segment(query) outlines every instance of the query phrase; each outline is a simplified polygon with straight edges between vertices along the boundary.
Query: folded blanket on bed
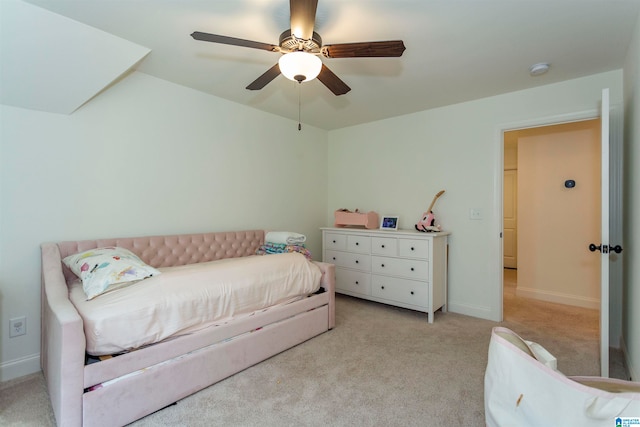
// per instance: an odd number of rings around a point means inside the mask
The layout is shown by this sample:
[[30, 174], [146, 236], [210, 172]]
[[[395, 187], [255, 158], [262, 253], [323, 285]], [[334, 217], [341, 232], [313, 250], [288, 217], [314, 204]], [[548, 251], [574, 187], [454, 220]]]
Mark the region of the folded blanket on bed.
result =
[[287, 245], [286, 244], [274, 243], [267, 242], [259, 248], [258, 251], [261, 251], [265, 253], [282, 253], [286, 252]]
[[282, 231], [274, 231], [272, 232], [267, 232], [265, 238], [265, 242], [269, 243], [273, 243], [291, 245], [302, 245], [306, 240], [306, 236], [302, 234], [292, 232]]
[[291, 253], [295, 252], [300, 253], [310, 260], [312, 259], [310, 251], [303, 246], [305, 245], [289, 245], [274, 243], [270, 243], [268, 242], [260, 246], [256, 252], [257, 255], [275, 254], [284, 253]]

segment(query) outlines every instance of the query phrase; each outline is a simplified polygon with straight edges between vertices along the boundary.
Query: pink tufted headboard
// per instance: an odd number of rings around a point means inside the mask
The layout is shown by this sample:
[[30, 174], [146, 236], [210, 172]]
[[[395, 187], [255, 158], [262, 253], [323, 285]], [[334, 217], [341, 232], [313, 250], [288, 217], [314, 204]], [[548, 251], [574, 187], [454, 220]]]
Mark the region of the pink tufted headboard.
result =
[[[220, 232], [195, 234], [104, 239], [76, 241], [57, 242], [60, 252], [61, 259], [69, 255], [79, 252], [100, 247], [118, 246], [131, 250], [146, 263], [157, 268], [183, 265], [222, 259], [255, 255], [256, 251], [264, 242], [265, 230], [250, 230], [235, 232]], [[64, 265], [65, 279], [69, 282], [75, 280], [75, 275]]]

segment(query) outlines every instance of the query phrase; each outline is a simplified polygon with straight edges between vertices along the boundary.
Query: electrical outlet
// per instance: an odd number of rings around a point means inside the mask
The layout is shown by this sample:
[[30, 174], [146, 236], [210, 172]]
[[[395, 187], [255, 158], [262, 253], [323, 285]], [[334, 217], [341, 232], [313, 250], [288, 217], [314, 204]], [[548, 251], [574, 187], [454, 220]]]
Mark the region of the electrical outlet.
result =
[[478, 208], [471, 208], [469, 211], [469, 219], [474, 220], [481, 220], [482, 218], [482, 214], [480, 209]]
[[27, 334], [26, 333], [26, 316], [15, 318], [9, 319], [10, 331], [9, 337], [11, 338]]

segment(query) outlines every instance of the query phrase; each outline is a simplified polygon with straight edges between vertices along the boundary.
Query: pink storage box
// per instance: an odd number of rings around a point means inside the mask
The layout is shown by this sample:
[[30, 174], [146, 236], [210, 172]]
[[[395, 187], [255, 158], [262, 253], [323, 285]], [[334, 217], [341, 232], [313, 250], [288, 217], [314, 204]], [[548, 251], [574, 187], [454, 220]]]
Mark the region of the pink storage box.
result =
[[378, 213], [372, 211], [363, 213], [357, 211], [355, 212], [340, 210], [336, 210], [334, 214], [335, 219], [334, 224], [335, 227], [360, 226], [369, 229], [374, 229], [379, 227]]

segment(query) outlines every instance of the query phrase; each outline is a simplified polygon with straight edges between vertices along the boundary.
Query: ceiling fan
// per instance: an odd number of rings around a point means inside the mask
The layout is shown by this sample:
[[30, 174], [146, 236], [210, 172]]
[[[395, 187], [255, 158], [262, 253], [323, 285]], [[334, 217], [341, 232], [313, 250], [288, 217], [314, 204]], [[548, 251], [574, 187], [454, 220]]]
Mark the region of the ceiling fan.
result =
[[290, 22], [291, 28], [283, 32], [280, 36], [278, 45], [201, 32], [194, 32], [190, 35], [196, 40], [246, 47], [282, 53], [283, 55], [277, 63], [245, 88], [251, 90], [260, 90], [282, 73], [288, 78], [300, 83], [311, 80], [316, 77], [330, 90], [336, 95], [342, 95], [352, 90], [326, 66], [320, 61], [320, 55], [326, 58], [390, 57], [401, 57], [406, 47], [402, 40], [348, 43], [328, 45], [323, 45], [320, 35], [314, 31], [315, 19], [318, 0], [290, 0]]

